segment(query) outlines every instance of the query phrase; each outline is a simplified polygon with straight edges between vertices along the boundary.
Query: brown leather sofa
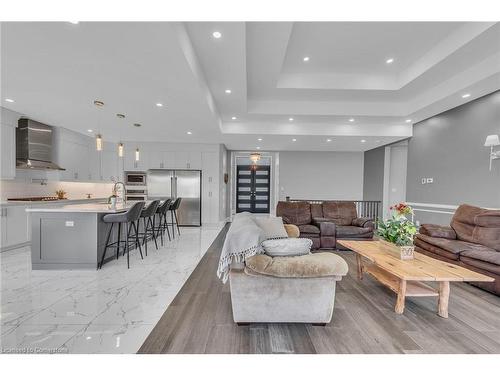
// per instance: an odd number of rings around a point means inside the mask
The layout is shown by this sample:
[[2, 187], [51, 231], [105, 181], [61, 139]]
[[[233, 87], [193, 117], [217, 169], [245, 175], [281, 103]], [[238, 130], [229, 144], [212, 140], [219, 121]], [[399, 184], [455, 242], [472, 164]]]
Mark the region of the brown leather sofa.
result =
[[300, 237], [309, 238], [313, 241], [313, 249], [325, 248], [330, 249], [336, 248], [336, 239], [349, 239], [368, 240], [373, 238], [374, 224], [372, 219], [357, 217], [356, 207], [354, 202], [339, 201], [326, 201], [322, 203], [294, 202], [280, 201], [277, 206], [276, 215], [282, 217], [285, 224], [294, 224], [300, 229]]
[[459, 265], [494, 278], [496, 282], [488, 283], [470, 283], [500, 296], [500, 210], [489, 210], [464, 204], [457, 209], [452, 219], [449, 227], [424, 223], [420, 228], [415, 240], [415, 250], [431, 257]]

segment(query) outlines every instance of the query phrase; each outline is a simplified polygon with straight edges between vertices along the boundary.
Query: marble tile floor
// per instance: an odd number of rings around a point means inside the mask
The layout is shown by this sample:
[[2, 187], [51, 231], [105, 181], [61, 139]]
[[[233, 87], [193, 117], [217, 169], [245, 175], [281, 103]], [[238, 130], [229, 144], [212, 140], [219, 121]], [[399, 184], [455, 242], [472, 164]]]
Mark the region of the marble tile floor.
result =
[[139, 254], [131, 253], [131, 268], [127, 270], [125, 257], [105, 264], [101, 270], [31, 271], [30, 247], [0, 253], [0, 353], [135, 353], [156, 324], [184, 283], [188, 278], [222, 228], [222, 224], [191, 228], [181, 228], [181, 236], [156, 250], [153, 245], [149, 246], [148, 257], [141, 261]]

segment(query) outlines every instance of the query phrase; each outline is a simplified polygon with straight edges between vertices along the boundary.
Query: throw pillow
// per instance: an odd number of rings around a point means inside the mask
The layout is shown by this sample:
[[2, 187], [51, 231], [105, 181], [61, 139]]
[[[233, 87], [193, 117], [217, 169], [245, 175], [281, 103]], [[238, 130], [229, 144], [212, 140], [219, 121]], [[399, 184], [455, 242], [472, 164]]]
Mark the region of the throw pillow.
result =
[[263, 241], [262, 245], [264, 249], [266, 254], [272, 257], [287, 256], [299, 256], [309, 254], [312, 244], [312, 240], [305, 238], [287, 238], [283, 239], [268, 240]]
[[288, 238], [288, 235], [284, 227], [283, 221], [281, 217], [255, 217], [254, 215], [254, 220], [257, 225], [264, 231], [264, 237], [266, 240], [269, 239]]

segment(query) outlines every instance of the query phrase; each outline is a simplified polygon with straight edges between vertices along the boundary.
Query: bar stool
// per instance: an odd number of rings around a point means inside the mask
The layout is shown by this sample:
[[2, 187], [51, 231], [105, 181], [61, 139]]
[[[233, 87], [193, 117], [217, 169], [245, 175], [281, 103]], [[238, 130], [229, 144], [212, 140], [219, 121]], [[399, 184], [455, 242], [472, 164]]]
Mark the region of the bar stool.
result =
[[171, 221], [170, 225], [172, 226], [173, 237], [175, 238], [175, 226], [177, 227], [177, 231], [179, 236], [180, 236], [179, 224], [178, 223], [177, 211], [180, 205], [182, 198], [179, 197], [172, 203], [168, 210], [170, 211], [171, 215]]
[[[141, 257], [143, 259], [142, 251], [139, 239], [137, 226], [139, 218], [146, 202], [138, 202], [125, 212], [105, 215], [102, 220], [106, 223], [112, 223], [108, 233], [106, 243], [98, 270], [101, 268], [104, 262], [107, 249], [114, 246], [116, 249], [116, 256], [118, 260], [121, 240], [121, 227], [124, 223], [126, 228], [125, 245], [123, 249], [123, 255], [127, 254], [127, 268], [129, 268], [129, 239], [133, 238], [136, 246], [138, 246]], [[114, 224], [118, 224], [118, 233], [117, 242], [109, 243]], [[133, 228], [135, 232], [131, 237], [130, 233]]]
[[139, 235], [142, 235], [142, 240], [145, 247], [145, 254], [147, 257], [147, 243], [151, 238], [154, 239], [156, 249], [158, 249], [157, 241], [156, 237], [155, 228], [153, 221], [155, 215], [158, 207], [160, 203], [160, 200], [153, 200], [147, 207], [142, 210], [140, 216], [143, 220], [144, 232], [140, 232]]
[[[166, 213], [168, 209], [172, 202], [172, 199], [168, 199], [158, 206], [156, 213], [158, 215], [159, 219], [158, 225], [154, 226], [157, 234], [157, 238], [159, 234], [160, 235], [161, 243], [162, 247], [164, 243], [163, 237], [166, 230], [169, 240], [170, 241], [171, 240], [170, 231], [169, 233], [168, 225], [166, 225]], [[155, 220], [153, 220], [153, 223], [155, 223]]]

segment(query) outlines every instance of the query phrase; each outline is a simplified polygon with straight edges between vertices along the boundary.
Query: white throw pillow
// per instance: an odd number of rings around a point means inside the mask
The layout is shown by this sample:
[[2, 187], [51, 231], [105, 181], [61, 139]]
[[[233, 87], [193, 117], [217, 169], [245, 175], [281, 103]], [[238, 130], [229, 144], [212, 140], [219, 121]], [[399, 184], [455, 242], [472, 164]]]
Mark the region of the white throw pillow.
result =
[[312, 240], [305, 238], [287, 238], [283, 239], [268, 240], [263, 241], [262, 245], [264, 249], [266, 254], [272, 257], [283, 256], [298, 256], [305, 255], [309, 254], [312, 246]]
[[254, 217], [253, 218], [255, 222], [264, 232], [264, 238], [267, 240], [272, 239], [287, 238], [288, 236], [286, 231], [281, 217]]

